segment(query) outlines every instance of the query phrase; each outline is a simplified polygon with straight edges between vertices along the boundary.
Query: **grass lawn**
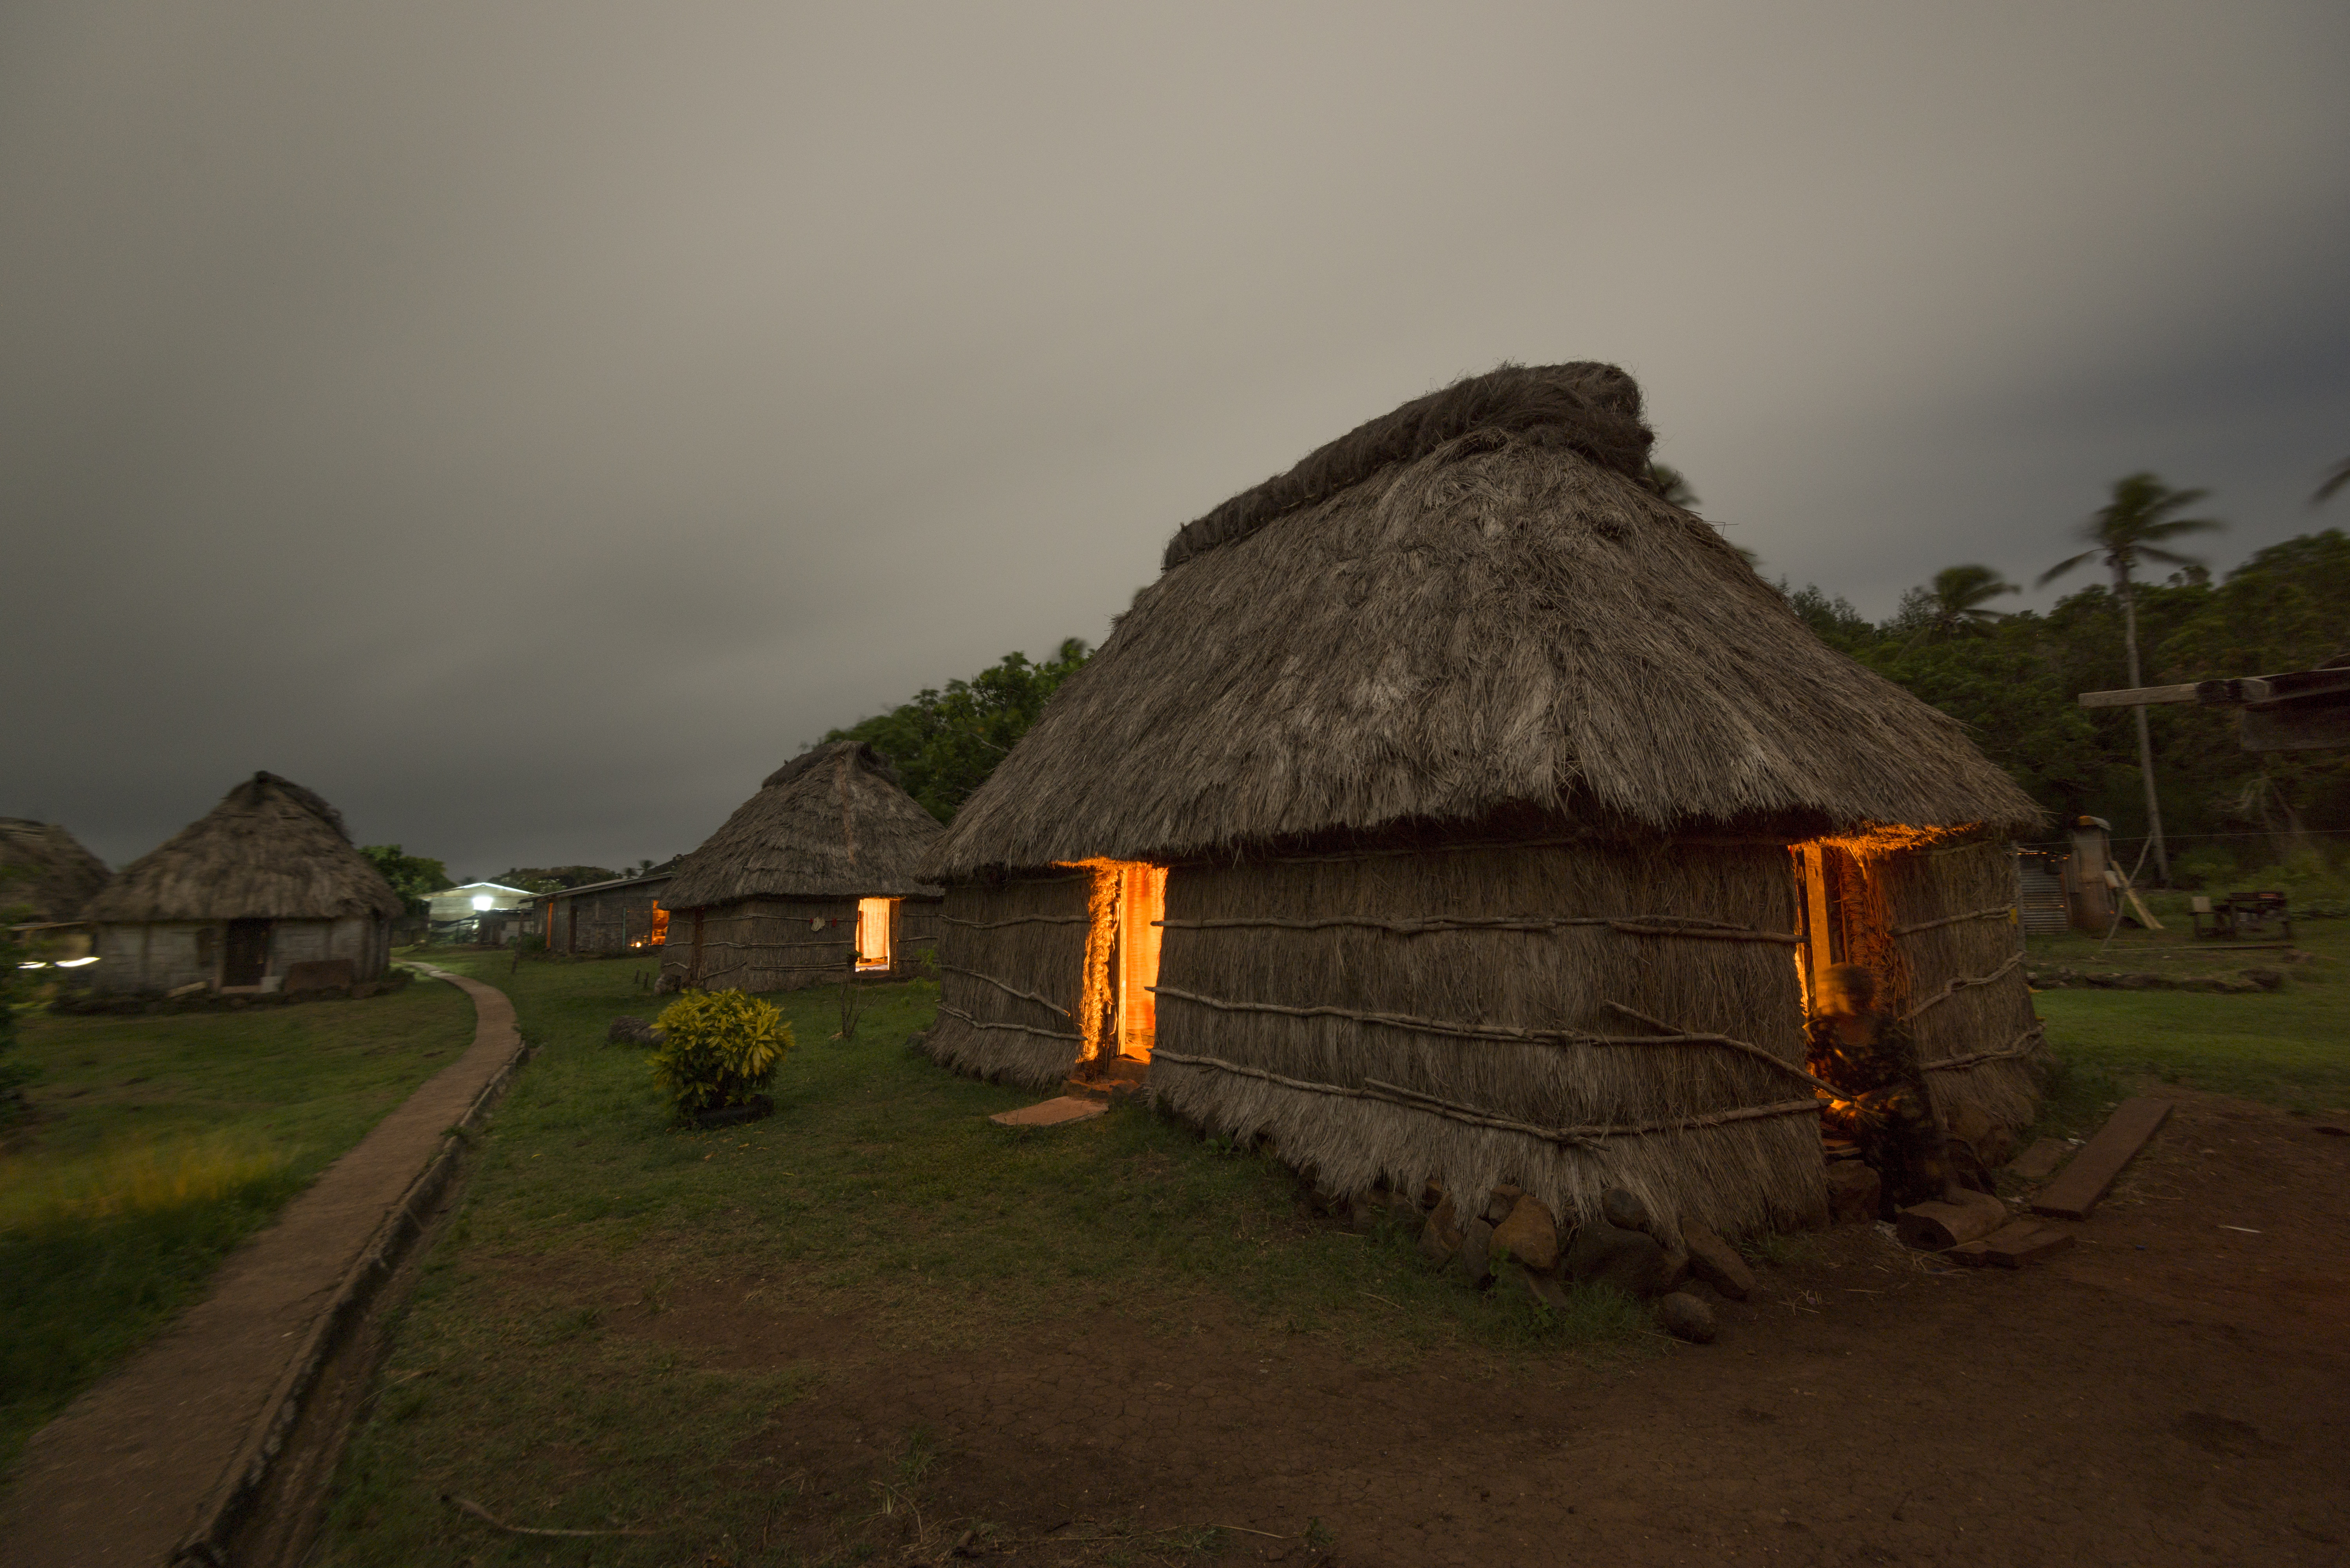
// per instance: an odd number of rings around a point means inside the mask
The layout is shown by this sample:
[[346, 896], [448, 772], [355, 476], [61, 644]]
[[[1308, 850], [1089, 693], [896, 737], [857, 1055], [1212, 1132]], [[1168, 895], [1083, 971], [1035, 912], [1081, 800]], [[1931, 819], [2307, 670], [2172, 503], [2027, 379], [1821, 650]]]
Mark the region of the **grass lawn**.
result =
[[2032, 958], [2072, 967], [2181, 973], [2229, 972], [2246, 967], [2277, 968], [2289, 977], [2282, 991], [2241, 995], [2160, 991], [2050, 990], [2034, 994], [2034, 1006], [2048, 1024], [2051, 1050], [2070, 1071], [2052, 1100], [2050, 1125], [2073, 1133], [2095, 1121], [2117, 1096], [2147, 1081], [2173, 1083], [2272, 1103], [2300, 1113], [2350, 1106], [2350, 921], [2333, 919], [2299, 921], [2294, 944], [2315, 958], [2307, 962], [2280, 963], [2274, 952], [2219, 950], [2186, 937], [2185, 898], [2170, 895], [2176, 912], [2158, 902], [2154, 912], [2170, 929], [2158, 934], [2127, 929], [2099, 955], [2099, 941], [2075, 934], [2030, 939]]
[[11, 1461], [29, 1435], [198, 1294], [222, 1258], [423, 1081], [470, 1044], [474, 1024], [470, 1001], [452, 986], [421, 981], [400, 992], [359, 1001], [171, 1016], [29, 1016], [20, 1021], [19, 1056], [43, 1075], [28, 1090], [34, 1118], [5, 1131], [0, 1164], [0, 1466]]
[[1232, 1152], [1139, 1106], [1061, 1128], [1007, 1130], [984, 1118], [1040, 1096], [951, 1075], [904, 1044], [932, 1015], [936, 987], [920, 981], [874, 991], [857, 1039], [840, 1042], [833, 992], [776, 995], [800, 1042], [776, 1076], [772, 1119], [711, 1132], [675, 1127], [654, 1094], [641, 1049], [602, 1044], [612, 1016], [654, 1011], [629, 962], [455, 961], [511, 992], [524, 1032], [543, 1046], [486, 1130], [464, 1208], [432, 1256], [396, 1337], [372, 1415], [346, 1459], [322, 1551], [332, 1563], [541, 1562], [545, 1546], [489, 1534], [440, 1500], [449, 1492], [537, 1524], [584, 1529], [672, 1522], [687, 1532], [663, 1541], [597, 1540], [598, 1563], [671, 1562], [681, 1539], [759, 1539], [774, 1484], [758, 1485], [739, 1457], [839, 1364], [767, 1342], [713, 1355], [646, 1332], [646, 1314], [748, 1286], [767, 1323], [804, 1324], [812, 1340], [853, 1324], [859, 1344], [911, 1350], [1015, 1347], [1040, 1325], [1092, 1321], [1171, 1334], [1231, 1321], [1324, 1337], [1360, 1356], [1394, 1361], [1449, 1348], [1489, 1361], [1653, 1345], [1640, 1310], [1600, 1292], [1576, 1297], [1577, 1321], [1551, 1321], [1519, 1290], [1476, 1295], [1423, 1270], [1403, 1234], [1351, 1235], [1305, 1217], [1295, 1178], [1265, 1158]]

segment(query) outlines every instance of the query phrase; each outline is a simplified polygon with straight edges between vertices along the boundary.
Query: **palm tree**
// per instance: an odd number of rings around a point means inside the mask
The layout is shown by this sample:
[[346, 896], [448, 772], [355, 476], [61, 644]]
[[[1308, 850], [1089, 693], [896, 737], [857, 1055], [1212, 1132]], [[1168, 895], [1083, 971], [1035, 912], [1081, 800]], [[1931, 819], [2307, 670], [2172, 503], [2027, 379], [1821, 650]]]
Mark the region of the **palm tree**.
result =
[[1990, 599], [2021, 591], [2016, 585], [2003, 581], [1993, 569], [1975, 563], [1945, 568], [1936, 575], [1918, 605], [1922, 616], [1910, 643], [1932, 641], [1983, 630], [2009, 613], [1986, 607]]
[[[2190, 534], [2220, 530], [2227, 524], [2211, 518], [2187, 518], [2172, 515], [2203, 500], [2209, 492], [2199, 489], [2172, 490], [2151, 472], [2141, 472], [2115, 482], [2111, 501], [2081, 526], [2080, 534], [2093, 547], [2056, 564], [2038, 578], [2039, 587], [2095, 558], [2110, 570], [2124, 613], [2128, 680], [2133, 688], [2143, 685], [2136, 624], [2133, 572], [2142, 560], [2183, 566], [2199, 566], [2204, 563], [2165, 548], [2165, 542]], [[2137, 742], [2152, 847], [2161, 882], [2168, 886], [2169, 875], [2152, 764], [2148, 721], [2144, 704], [2134, 707]]]

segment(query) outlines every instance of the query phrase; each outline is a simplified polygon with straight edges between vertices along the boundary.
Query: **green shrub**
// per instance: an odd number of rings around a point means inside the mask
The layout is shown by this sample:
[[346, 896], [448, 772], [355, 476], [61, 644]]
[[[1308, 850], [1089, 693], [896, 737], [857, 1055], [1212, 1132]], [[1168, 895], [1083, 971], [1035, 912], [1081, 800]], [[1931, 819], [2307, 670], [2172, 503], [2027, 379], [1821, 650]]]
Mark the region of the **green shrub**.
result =
[[2198, 847], [2173, 861], [2173, 880], [2178, 887], [2199, 890], [2218, 889], [2224, 891], [2239, 874], [2236, 858], [2222, 847]]
[[655, 1081], [681, 1116], [747, 1104], [766, 1088], [779, 1062], [795, 1044], [794, 1033], [776, 1008], [737, 989], [713, 992], [688, 992], [663, 1010], [658, 1021], [663, 1037], [649, 1060]]

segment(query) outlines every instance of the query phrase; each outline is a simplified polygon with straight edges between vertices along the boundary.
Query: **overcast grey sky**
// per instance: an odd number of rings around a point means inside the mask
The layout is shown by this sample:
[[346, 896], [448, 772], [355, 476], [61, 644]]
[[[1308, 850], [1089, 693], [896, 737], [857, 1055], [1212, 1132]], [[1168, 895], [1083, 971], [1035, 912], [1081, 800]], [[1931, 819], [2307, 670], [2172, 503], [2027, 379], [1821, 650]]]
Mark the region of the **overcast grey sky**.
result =
[[2113, 478], [2137, 467], [2215, 491], [2219, 564], [2329, 522], [2305, 498], [2350, 437], [2350, 16], [2330, 5], [110, 5], [14, 0], [0, 15], [0, 512], [7, 543], [0, 813], [59, 820], [120, 866], [264, 766], [320, 790], [366, 842], [397, 841], [475, 876], [515, 863], [625, 862], [690, 849], [802, 742], [1017, 649], [1104, 635], [1178, 525], [1368, 416], [1497, 360], [1615, 359], [1643, 381], [1667, 459], [1773, 576], [1821, 583], [1877, 616], [1940, 566], [1980, 559], [2020, 579], [2050, 563]]

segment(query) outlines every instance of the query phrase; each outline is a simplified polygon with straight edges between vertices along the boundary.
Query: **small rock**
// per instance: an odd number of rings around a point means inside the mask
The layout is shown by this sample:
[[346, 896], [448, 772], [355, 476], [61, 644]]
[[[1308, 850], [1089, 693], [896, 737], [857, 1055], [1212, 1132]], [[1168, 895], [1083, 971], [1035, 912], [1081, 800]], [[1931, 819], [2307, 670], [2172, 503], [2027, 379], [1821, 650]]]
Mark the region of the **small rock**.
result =
[[1627, 1190], [1620, 1188], [1611, 1188], [1603, 1192], [1601, 1201], [1601, 1218], [1608, 1224], [1625, 1231], [1646, 1231], [1648, 1228], [1648, 1218], [1646, 1207], [1638, 1198]]
[[1565, 1272], [1579, 1282], [1609, 1284], [1636, 1297], [1646, 1298], [1661, 1291], [1667, 1270], [1666, 1251], [1653, 1237], [1601, 1220], [1581, 1225], [1568, 1249], [1564, 1265]]
[[1425, 1216], [1419, 1203], [1412, 1197], [1401, 1192], [1389, 1192], [1387, 1199], [1390, 1215], [1397, 1224], [1407, 1227], [1419, 1227], [1424, 1223]]
[[1547, 1274], [1523, 1272], [1519, 1276], [1527, 1290], [1538, 1303], [1563, 1316], [1570, 1312], [1571, 1306], [1564, 1286], [1556, 1278]]
[[1530, 1196], [1518, 1196], [1503, 1220], [1495, 1229], [1493, 1243], [1506, 1249], [1511, 1256], [1522, 1262], [1528, 1270], [1548, 1271], [1555, 1267], [1559, 1257], [1559, 1238], [1555, 1220], [1547, 1207]]
[[2010, 1163], [2008, 1170], [2022, 1180], [2034, 1182], [2045, 1180], [2073, 1154], [2073, 1147], [2061, 1138], [2043, 1137]]
[[2264, 968], [2251, 968], [2240, 971], [2243, 979], [2251, 982], [2265, 991], [2276, 991], [2282, 989], [2286, 978], [2281, 971]]
[[1494, 1227], [1481, 1216], [1464, 1228], [1462, 1243], [1458, 1252], [1457, 1262], [1466, 1274], [1472, 1286], [1482, 1289], [1492, 1281], [1492, 1247]]
[[1683, 1293], [1673, 1293], [1662, 1296], [1655, 1303], [1656, 1316], [1661, 1326], [1677, 1337], [1694, 1344], [1711, 1344], [1719, 1334], [1719, 1324], [1712, 1311], [1700, 1298]]
[[1685, 1220], [1682, 1230], [1691, 1269], [1695, 1275], [1730, 1300], [1748, 1300], [1755, 1288], [1754, 1276], [1742, 1256], [1716, 1232], [1699, 1222]]
[[1483, 1219], [1497, 1227], [1505, 1220], [1522, 1189], [1513, 1187], [1504, 1186], [1493, 1189], [1489, 1196], [1482, 1213]]
[[623, 1015], [613, 1020], [608, 1030], [607, 1043], [644, 1044], [652, 1043], [652, 1029], [647, 1020], [634, 1015]]
[[1346, 1224], [1350, 1231], [1359, 1233], [1367, 1233], [1374, 1229], [1383, 1210], [1378, 1203], [1368, 1197], [1357, 1197], [1349, 1200], [1345, 1212]]
[[1875, 1223], [1880, 1217], [1882, 1181], [1877, 1171], [1859, 1159], [1845, 1159], [1833, 1162], [1827, 1167], [1826, 1179], [1831, 1223]]
[[1450, 1262], [1460, 1251], [1464, 1239], [1454, 1222], [1451, 1202], [1448, 1199], [1440, 1203], [1423, 1224], [1419, 1246], [1421, 1255], [1439, 1267]]

